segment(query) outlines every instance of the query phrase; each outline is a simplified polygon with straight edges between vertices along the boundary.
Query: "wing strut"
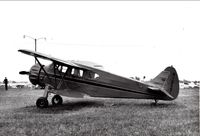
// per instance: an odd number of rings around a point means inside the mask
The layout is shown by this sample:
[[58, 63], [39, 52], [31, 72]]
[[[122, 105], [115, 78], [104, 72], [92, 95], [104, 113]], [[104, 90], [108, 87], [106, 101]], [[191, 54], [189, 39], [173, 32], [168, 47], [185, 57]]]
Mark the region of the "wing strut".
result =
[[[59, 89], [61, 86], [63, 82], [64, 84], [65, 85], [64, 79], [67, 73], [67, 69], [63, 76], [62, 75], [60, 71], [58, 70], [59, 73], [62, 78], [60, 82], [59, 81], [58, 86], [56, 82], [56, 80], [57, 82], [56, 77], [55, 75], [55, 83], [57, 86], [55, 89]], [[58, 69], [59, 65], [57, 67], [55, 62], [54, 61], [54, 74], [56, 75], [56, 69]], [[61, 66], [61, 65], [60, 64], [60, 66]], [[67, 86], [65, 86], [65, 87], [66, 87]]]
[[[66, 71], [62, 77], [62, 79], [59, 83], [57, 87], [60, 88], [62, 84], [63, 82], [64, 84], [65, 85], [64, 79], [66, 75], [67, 71]], [[65, 86], [65, 87], [66, 87], [67, 86]]]

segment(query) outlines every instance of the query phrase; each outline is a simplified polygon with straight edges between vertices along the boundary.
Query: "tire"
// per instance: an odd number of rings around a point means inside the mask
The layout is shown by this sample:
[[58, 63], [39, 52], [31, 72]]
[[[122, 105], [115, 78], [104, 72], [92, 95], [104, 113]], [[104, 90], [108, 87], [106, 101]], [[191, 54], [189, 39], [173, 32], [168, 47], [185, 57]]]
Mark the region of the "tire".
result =
[[62, 97], [59, 95], [55, 95], [52, 99], [52, 105], [56, 105], [54, 106], [58, 105], [62, 105], [63, 101]]
[[44, 108], [48, 107], [48, 102], [47, 98], [43, 97], [39, 97], [41, 98], [38, 98], [36, 102], [36, 106], [39, 108]]

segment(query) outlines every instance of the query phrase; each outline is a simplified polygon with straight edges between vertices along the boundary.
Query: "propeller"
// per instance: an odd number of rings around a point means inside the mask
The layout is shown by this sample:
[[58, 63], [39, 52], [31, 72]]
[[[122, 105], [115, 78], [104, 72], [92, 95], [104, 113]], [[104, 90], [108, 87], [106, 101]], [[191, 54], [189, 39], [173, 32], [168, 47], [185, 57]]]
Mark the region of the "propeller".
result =
[[30, 72], [26, 71], [20, 71], [19, 74], [24, 75], [29, 75]]

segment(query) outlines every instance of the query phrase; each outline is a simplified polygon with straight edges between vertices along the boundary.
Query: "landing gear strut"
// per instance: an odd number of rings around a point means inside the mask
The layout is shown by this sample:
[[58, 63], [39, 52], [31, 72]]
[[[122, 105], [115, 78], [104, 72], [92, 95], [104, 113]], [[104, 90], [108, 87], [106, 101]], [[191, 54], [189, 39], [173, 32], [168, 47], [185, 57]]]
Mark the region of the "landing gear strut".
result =
[[[48, 107], [49, 104], [48, 99], [48, 94], [51, 93], [51, 89], [50, 86], [46, 86], [45, 89], [43, 96], [44, 97], [40, 97], [36, 102], [36, 106], [39, 108], [44, 108]], [[57, 105], [62, 105], [63, 101], [62, 97], [59, 95], [55, 95], [52, 99], [52, 105], [56, 106]]]
[[49, 87], [47, 86], [46, 85], [45, 90], [43, 96], [43, 97], [38, 98], [36, 102], [36, 106], [39, 108], [44, 108], [48, 107], [48, 99], [47, 101], [49, 91]]

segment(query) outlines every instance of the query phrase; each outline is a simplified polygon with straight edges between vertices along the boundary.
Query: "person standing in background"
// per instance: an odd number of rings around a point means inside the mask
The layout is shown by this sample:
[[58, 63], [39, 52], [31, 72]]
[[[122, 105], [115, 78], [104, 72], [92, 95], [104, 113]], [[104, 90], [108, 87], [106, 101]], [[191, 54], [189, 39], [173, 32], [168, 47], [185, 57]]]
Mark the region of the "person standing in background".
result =
[[8, 80], [6, 76], [3, 82], [5, 85], [5, 90], [8, 90]]

